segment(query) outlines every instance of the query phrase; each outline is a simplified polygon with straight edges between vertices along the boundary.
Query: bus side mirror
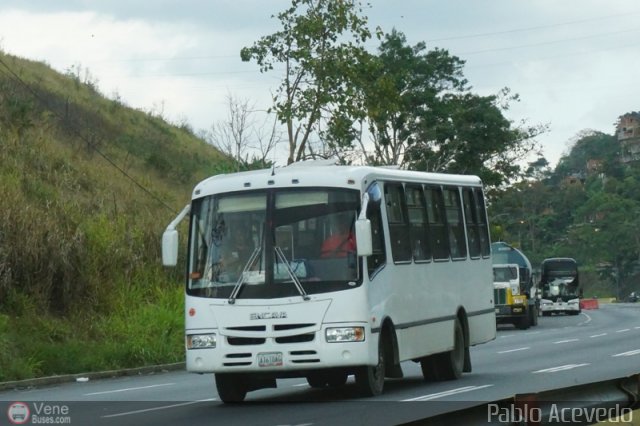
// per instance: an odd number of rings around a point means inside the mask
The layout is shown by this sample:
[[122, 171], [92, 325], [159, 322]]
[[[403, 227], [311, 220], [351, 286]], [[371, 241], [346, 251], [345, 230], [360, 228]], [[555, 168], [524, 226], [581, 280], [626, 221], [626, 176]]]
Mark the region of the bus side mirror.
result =
[[359, 256], [368, 256], [372, 255], [373, 251], [372, 242], [372, 235], [371, 224], [370, 220], [366, 219], [356, 219], [355, 224], [356, 240], [357, 252]]
[[163, 233], [162, 240], [162, 260], [164, 266], [171, 266], [173, 267], [177, 265], [178, 251], [178, 231], [174, 229], [172, 230], [167, 230]]

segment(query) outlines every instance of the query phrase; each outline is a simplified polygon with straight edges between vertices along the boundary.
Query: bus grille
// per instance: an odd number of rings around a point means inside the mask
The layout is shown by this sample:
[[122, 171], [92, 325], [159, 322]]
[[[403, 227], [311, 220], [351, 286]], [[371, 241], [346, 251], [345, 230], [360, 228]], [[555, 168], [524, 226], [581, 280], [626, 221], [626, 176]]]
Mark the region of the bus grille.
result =
[[495, 305], [505, 305], [507, 302], [507, 289], [505, 288], [501, 288], [497, 289], [494, 289], [494, 295]]
[[225, 328], [226, 339], [228, 344], [232, 346], [260, 345], [265, 344], [268, 340], [279, 344], [302, 343], [307, 343], [315, 340], [316, 330], [316, 324], [312, 323], [292, 323], [288, 324], [275, 324], [270, 326], [262, 325], [254, 325], [249, 327], [243, 326], [234, 326]]

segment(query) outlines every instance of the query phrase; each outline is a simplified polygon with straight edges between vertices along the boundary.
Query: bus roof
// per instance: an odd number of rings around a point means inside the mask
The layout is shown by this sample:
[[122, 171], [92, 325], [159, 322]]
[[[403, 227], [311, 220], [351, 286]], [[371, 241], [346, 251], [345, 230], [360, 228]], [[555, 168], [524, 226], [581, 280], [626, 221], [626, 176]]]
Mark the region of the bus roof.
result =
[[479, 177], [471, 175], [462, 175], [413, 171], [402, 170], [388, 167], [352, 166], [333, 165], [322, 161], [309, 161], [294, 163], [289, 166], [212, 176], [202, 181], [195, 186], [192, 196], [196, 198], [212, 194], [257, 189], [291, 187], [341, 187], [345, 188], [364, 189], [372, 182], [376, 180], [396, 180], [408, 182], [474, 186], [481, 187], [482, 183]]
[[577, 264], [577, 262], [574, 258], [564, 257], [557, 257], [553, 258], [547, 258], [542, 261], [542, 264], [557, 263], [572, 263]]

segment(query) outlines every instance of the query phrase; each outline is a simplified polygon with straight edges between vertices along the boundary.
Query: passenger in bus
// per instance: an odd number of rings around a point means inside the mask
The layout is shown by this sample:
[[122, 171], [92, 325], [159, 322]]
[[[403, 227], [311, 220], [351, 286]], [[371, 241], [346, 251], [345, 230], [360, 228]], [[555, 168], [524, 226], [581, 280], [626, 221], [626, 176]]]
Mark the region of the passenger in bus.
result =
[[243, 230], [237, 229], [234, 235], [224, 241], [221, 252], [220, 262], [221, 270], [227, 274], [231, 280], [237, 280], [245, 265], [249, 259], [255, 247], [251, 235]]
[[336, 224], [336, 228], [334, 231], [323, 243], [321, 249], [321, 258], [336, 258], [347, 257], [349, 253], [355, 253], [356, 247], [355, 236], [351, 230], [349, 222], [345, 221], [340, 221]]

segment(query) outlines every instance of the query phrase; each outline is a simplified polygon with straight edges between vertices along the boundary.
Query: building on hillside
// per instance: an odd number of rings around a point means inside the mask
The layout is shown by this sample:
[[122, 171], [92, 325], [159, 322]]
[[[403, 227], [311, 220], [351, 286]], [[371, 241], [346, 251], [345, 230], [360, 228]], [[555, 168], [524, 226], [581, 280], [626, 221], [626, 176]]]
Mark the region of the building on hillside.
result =
[[587, 173], [588, 175], [592, 175], [598, 173], [602, 170], [603, 162], [602, 160], [598, 159], [589, 159], [587, 162], [586, 167]]
[[574, 173], [568, 176], [567, 176], [563, 179], [561, 183], [561, 187], [565, 189], [569, 187], [582, 187], [586, 179], [584, 173]]
[[640, 112], [632, 112], [622, 115], [619, 119], [616, 130], [618, 142], [620, 143], [621, 151], [621, 159], [622, 163], [627, 163], [640, 160]]

